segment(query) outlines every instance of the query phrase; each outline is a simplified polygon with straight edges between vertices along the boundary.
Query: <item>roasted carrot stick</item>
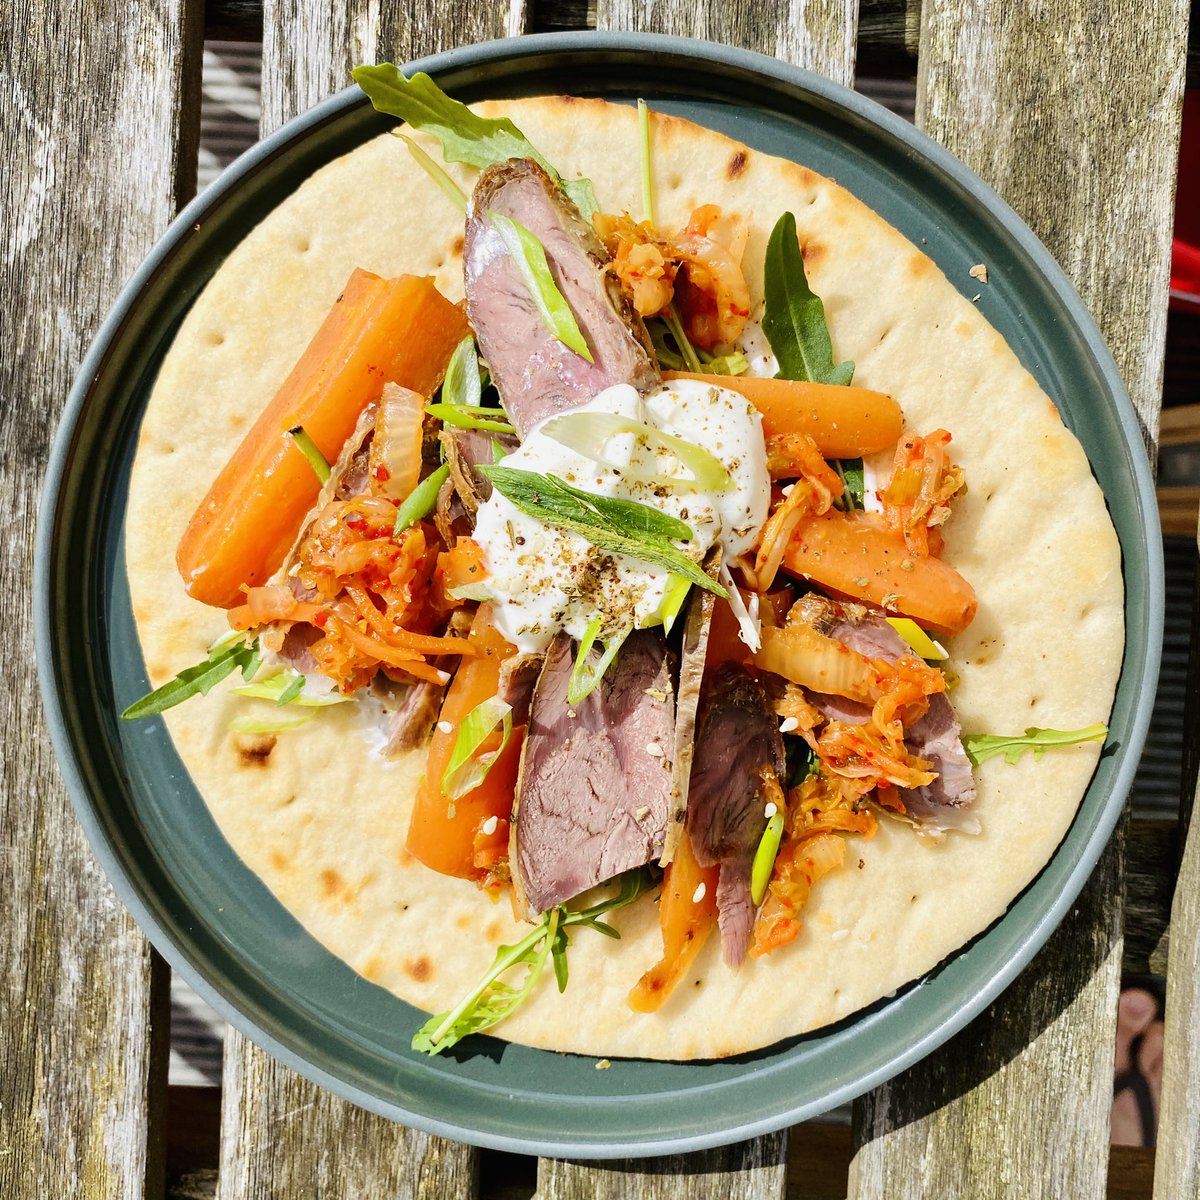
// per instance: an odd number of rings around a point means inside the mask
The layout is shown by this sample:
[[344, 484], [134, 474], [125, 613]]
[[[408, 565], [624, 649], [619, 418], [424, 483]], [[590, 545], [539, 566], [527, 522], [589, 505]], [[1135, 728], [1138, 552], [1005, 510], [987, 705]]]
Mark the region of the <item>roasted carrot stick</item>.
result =
[[227, 608], [239, 603], [242, 585], [262, 584], [279, 567], [320, 491], [320, 482], [287, 431], [302, 425], [327, 460], [334, 461], [366, 406], [379, 397], [384, 383], [391, 380], [428, 396], [437, 386], [455, 347], [468, 330], [464, 313], [439, 294], [431, 279], [405, 276], [389, 280], [358, 269], [295, 367], [213, 484], [192, 519], [177, 549], [177, 564], [189, 595], [208, 604]]
[[654, 1012], [661, 1006], [686, 973], [717, 923], [716, 894], [720, 864], [703, 869], [695, 859], [690, 836], [685, 834], [680, 840], [671, 863], [666, 867], [660, 904], [660, 919], [664, 948], [662, 960], [646, 972], [628, 995], [628, 1005], [636, 1012]]
[[913, 557], [902, 539], [885, 528], [872, 514], [831, 510], [823, 515], [807, 517], [798, 525], [784, 555], [783, 568], [841, 594], [877, 605], [891, 613], [910, 617], [922, 625], [949, 634], [963, 631], [974, 618], [978, 603], [972, 586], [952, 567], [936, 557]]
[[455, 745], [460, 725], [476, 706], [498, 694], [501, 663], [517, 649], [505, 641], [493, 626], [487, 604], [478, 609], [468, 639], [477, 656], [462, 660], [444, 700], [439, 721], [431, 739], [425, 774], [419, 786], [407, 836], [407, 849], [425, 865], [444, 874], [472, 879], [484, 874], [474, 863], [476, 834], [491, 816], [505, 822], [512, 811], [524, 726], [514, 728], [507, 746], [478, 787], [453, 801], [444, 795], [441, 784]]
[[899, 404], [886, 394], [863, 388], [759, 377], [712, 375], [668, 371], [663, 373], [664, 379], [692, 379], [737, 391], [744, 396], [762, 413], [764, 437], [798, 432], [810, 435], [826, 458], [852, 458], [890, 448], [895, 445], [902, 431], [903, 417]]

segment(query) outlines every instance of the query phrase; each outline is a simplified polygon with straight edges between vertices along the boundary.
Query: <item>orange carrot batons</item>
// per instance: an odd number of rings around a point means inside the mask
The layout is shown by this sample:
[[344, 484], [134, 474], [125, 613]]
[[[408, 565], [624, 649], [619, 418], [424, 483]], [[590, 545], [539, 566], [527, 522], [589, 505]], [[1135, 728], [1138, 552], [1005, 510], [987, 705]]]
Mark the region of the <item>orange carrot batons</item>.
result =
[[763, 432], [765, 437], [797, 433], [811, 436], [825, 458], [851, 458], [891, 448], [896, 444], [902, 431], [903, 417], [899, 404], [889, 395], [864, 388], [769, 378], [664, 372], [663, 379], [692, 379], [737, 391], [752, 403], [763, 415]]
[[822, 515], [805, 518], [797, 527], [782, 560], [784, 569], [843, 595], [867, 601], [891, 613], [908, 616], [924, 626], [949, 635], [963, 631], [974, 618], [978, 604], [973, 588], [955, 569], [936, 557], [913, 557], [902, 539], [887, 529], [871, 513], [830, 511]]
[[431, 279], [406, 276], [388, 280], [358, 268], [287, 379], [210, 488], [184, 534], [177, 551], [177, 564], [189, 595], [205, 603], [227, 608], [240, 602], [242, 586], [263, 584], [280, 566], [297, 535], [302, 520], [318, 498], [321, 483], [287, 431], [301, 424], [328, 461], [334, 461], [366, 406], [379, 398], [384, 382], [393, 381], [427, 396], [437, 387], [455, 346], [468, 333], [465, 315], [438, 292]]

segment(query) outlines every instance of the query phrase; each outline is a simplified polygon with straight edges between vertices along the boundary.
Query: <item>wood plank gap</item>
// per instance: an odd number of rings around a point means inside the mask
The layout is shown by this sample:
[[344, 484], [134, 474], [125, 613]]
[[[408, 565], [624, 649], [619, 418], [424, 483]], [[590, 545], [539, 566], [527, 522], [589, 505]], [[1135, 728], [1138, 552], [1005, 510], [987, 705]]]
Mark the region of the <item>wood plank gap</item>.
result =
[[0, 1027], [4, 1034], [0, 1076], [0, 1195], [7, 1200], [83, 1195], [95, 1200], [161, 1195], [163, 1176], [162, 1092], [166, 1083], [168, 974], [96, 865], [71, 809], [51, 751], [35, 673], [30, 594], [35, 517], [52, 434], [80, 361], [120, 287], [167, 226], [194, 175], [202, 11], [198, 0], [165, 0], [152, 7], [107, 0], [86, 0], [70, 5], [31, 0], [9, 9], [0, 25], [0, 144], [6, 148], [0, 208], [3, 310], [11, 317], [7, 349], [0, 362], [0, 485], [6, 500], [8, 533], [0, 550], [7, 587], [0, 602], [7, 635], [0, 651], [4, 679], [3, 720], [10, 735], [0, 753], [0, 892], [6, 907], [5, 935], [0, 941]]

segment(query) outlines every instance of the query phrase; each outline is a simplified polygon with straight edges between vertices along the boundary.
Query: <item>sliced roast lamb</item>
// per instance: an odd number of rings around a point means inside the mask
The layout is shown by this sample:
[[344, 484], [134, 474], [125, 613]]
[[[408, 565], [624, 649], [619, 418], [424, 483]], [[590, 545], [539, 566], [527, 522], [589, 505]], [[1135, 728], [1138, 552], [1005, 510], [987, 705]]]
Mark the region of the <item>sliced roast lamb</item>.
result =
[[717, 901], [724, 956], [730, 966], [740, 965], [749, 947], [754, 919], [750, 885], [752, 860], [766, 825], [764, 770], [780, 775], [785, 766], [782, 740], [769, 697], [756, 679], [739, 664], [725, 663], [707, 680], [701, 702], [687, 808], [687, 827], [697, 861], [704, 867], [720, 864]]
[[671, 666], [663, 639], [654, 632], [634, 632], [623, 645], [618, 660], [584, 701], [571, 707], [566, 698], [575, 652], [573, 640], [561, 633], [551, 644], [534, 692], [522, 757], [510, 852], [516, 896], [526, 916], [533, 916], [619, 874], [657, 859], [662, 854], [671, 804], [671, 759], [674, 732]]
[[[977, 818], [965, 811], [975, 799], [976, 789], [972, 769], [960, 739], [961, 726], [949, 698], [940, 693], [929, 697], [929, 710], [906, 731], [906, 745], [911, 753], [930, 762], [938, 776], [929, 784], [916, 789], [899, 789], [908, 816], [931, 833], [951, 829], [974, 833], [980, 828]], [[862, 606], [809, 594], [794, 605], [788, 619], [805, 621], [820, 632], [867, 656], [893, 661], [912, 651], [886, 619]], [[865, 724], [870, 717], [870, 707], [838, 696], [812, 694], [813, 702], [826, 717], [850, 724]]]
[[491, 496], [492, 484], [479, 468], [495, 462], [495, 446], [499, 444], [502, 454], [510, 453], [519, 444], [511, 435], [449, 427], [444, 427], [441, 433], [441, 439], [454, 488], [467, 512], [473, 517], [479, 506]]
[[[610, 258], [593, 229], [547, 173], [531, 159], [513, 159], [486, 167], [476, 184], [468, 210], [463, 254], [468, 317], [510, 420], [522, 436], [542, 418], [581, 406], [611, 384], [628, 383], [644, 391], [657, 386], [661, 379], [650, 338], [621, 283], [604, 269]], [[496, 211], [528, 229], [543, 247], [554, 282], [569, 305], [593, 357], [592, 363], [563, 344], [547, 329], [514, 261], [488, 216]]]

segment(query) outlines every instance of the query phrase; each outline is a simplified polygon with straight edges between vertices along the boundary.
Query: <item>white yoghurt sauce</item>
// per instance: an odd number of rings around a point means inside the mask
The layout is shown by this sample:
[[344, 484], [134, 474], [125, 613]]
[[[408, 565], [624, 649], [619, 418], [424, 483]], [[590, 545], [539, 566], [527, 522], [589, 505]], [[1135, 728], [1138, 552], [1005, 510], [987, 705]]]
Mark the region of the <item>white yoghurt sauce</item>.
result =
[[[624, 471], [593, 462], [542, 433], [546, 421], [532, 428], [518, 449], [503, 459], [504, 466], [558, 477], [583, 490], [648, 504], [685, 522], [693, 532], [693, 540], [676, 545], [698, 561], [718, 542], [728, 557], [751, 549], [769, 512], [770, 486], [760, 414], [741, 394], [694, 380], [674, 380], [644, 398], [631, 385], [614, 385], [574, 412], [615, 413], [649, 425], [706, 449], [728, 469], [734, 485], [724, 492], [677, 490], [625, 477]], [[669, 573], [632, 557], [604, 552], [574, 533], [555, 529], [525, 514], [495, 491], [477, 513], [474, 537], [482, 548], [488, 573], [486, 586], [494, 605], [498, 631], [524, 653], [542, 653], [560, 629], [580, 640], [597, 613], [604, 617], [600, 640], [630, 628], [657, 625]], [[687, 479], [689, 473], [670, 452], [653, 450], [631, 433], [610, 438], [602, 450], [609, 461]]]

